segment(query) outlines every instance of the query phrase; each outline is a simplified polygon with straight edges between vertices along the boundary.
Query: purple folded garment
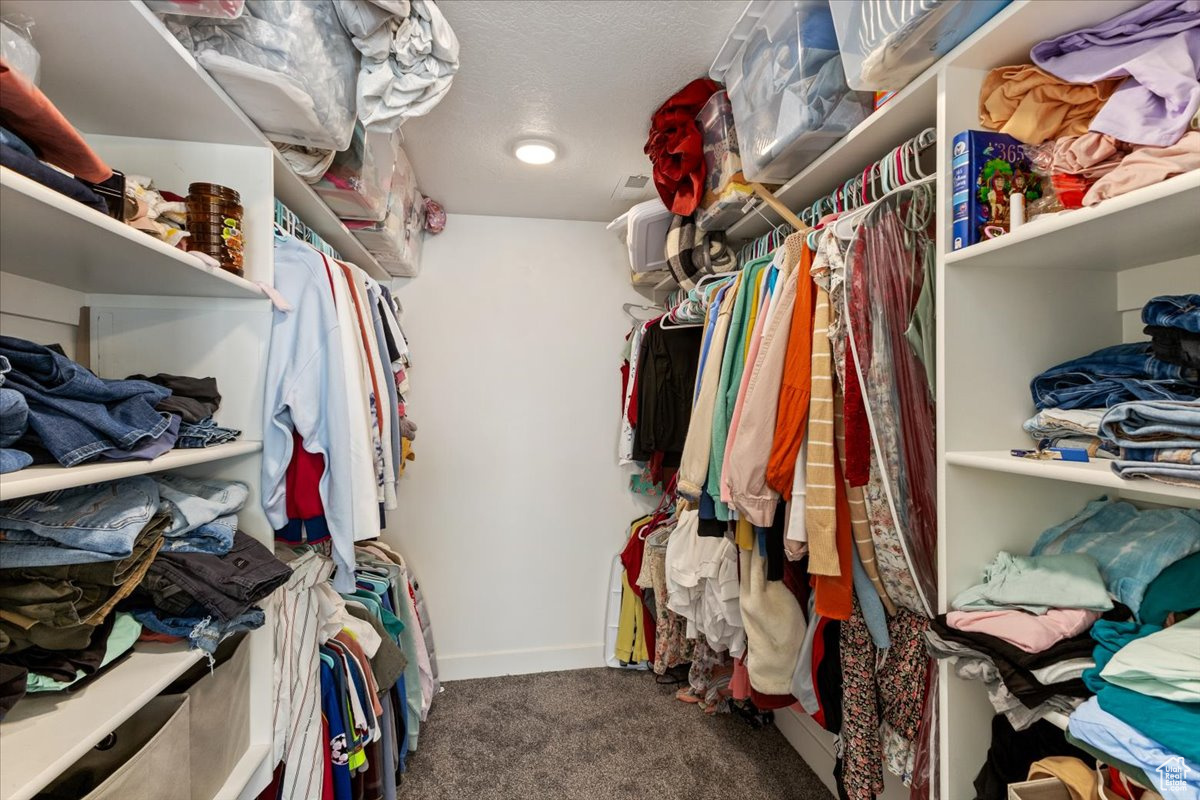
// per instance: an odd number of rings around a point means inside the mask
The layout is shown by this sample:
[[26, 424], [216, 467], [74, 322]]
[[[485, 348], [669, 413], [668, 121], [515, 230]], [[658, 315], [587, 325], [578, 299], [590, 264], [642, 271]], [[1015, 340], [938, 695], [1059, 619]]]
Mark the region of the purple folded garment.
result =
[[1167, 146], [1176, 143], [1187, 129], [1188, 122], [1200, 106], [1200, 0], [1152, 0], [1142, 6], [1094, 26], [1038, 43], [1031, 51], [1031, 59], [1038, 66], [1064, 81], [1089, 83], [1108, 78], [1128, 76], [1092, 121], [1090, 129], [1136, 145]]

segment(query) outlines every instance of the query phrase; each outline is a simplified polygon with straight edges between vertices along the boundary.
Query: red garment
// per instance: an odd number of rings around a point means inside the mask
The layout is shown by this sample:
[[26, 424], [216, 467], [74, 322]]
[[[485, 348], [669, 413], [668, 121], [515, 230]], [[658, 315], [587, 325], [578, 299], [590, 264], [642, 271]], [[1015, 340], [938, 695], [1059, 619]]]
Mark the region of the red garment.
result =
[[333, 781], [331, 740], [327, 719], [322, 715], [322, 755], [323, 767], [321, 800], [335, 800]]
[[845, 371], [846, 375], [844, 390], [844, 409], [846, 478], [852, 488], [864, 486], [869, 482], [870, 461], [872, 444], [869, 423], [855, 364], [855, 358], [852, 348], [847, 348]]
[[776, 710], [789, 707], [796, 704], [796, 700], [791, 694], [783, 695], [771, 695], [763, 694], [750, 687], [750, 700], [759, 711]]
[[706, 170], [703, 154], [702, 134], [695, 119], [709, 98], [720, 89], [720, 85], [707, 78], [699, 78], [691, 82], [672, 96], [652, 115], [649, 134], [644, 150], [652, 162], [654, 183], [665, 206], [676, 215], [689, 216], [695, 212], [703, 195]]
[[325, 514], [319, 488], [319, 484], [325, 469], [325, 460], [322, 454], [307, 451], [299, 434], [293, 431], [293, 454], [287, 470], [285, 486], [286, 492], [285, 502], [288, 519], [311, 519]]
[[[645, 547], [645, 540], [638, 534], [657, 523], [653, 522], [641, 526], [632, 532], [621, 554], [621, 560], [626, 572], [626, 576], [630, 587], [634, 594], [642, 601], [644, 590], [636, 585], [639, 576]], [[643, 601], [642, 607], [643, 626], [647, 649], [651, 656], [656, 652], [656, 642], [655, 638], [656, 620]]]
[[730, 695], [733, 700], [744, 701], [751, 699], [752, 690], [747, 669], [744, 662], [744, 658], [736, 658], [733, 663], [733, 671], [729, 686]]
[[23, 75], [9, 67], [4, 60], [0, 58], [0, 122], [27, 142], [37, 151], [41, 159], [88, 181], [99, 183], [111, 178], [114, 172], [86, 142], [79, 133], [44, 94]]

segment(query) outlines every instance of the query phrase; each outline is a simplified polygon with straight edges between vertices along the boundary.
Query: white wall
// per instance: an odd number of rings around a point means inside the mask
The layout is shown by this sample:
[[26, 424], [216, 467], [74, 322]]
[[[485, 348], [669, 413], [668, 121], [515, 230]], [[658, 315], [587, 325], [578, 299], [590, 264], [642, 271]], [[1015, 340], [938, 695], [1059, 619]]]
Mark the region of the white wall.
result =
[[419, 578], [430, 608], [442, 678], [453, 679], [601, 666], [607, 581], [612, 558], [643, 504], [628, 492], [628, 469], [617, 466], [615, 453], [619, 420], [621, 348], [629, 323], [620, 306], [627, 301], [645, 302], [628, 283], [628, 262], [619, 240], [600, 223], [451, 214], [444, 233], [426, 239], [421, 277], [398, 282], [405, 330], [413, 351], [409, 415], [418, 426], [415, 454], [400, 488], [401, 511], [391, 517], [384, 538], [403, 552]]

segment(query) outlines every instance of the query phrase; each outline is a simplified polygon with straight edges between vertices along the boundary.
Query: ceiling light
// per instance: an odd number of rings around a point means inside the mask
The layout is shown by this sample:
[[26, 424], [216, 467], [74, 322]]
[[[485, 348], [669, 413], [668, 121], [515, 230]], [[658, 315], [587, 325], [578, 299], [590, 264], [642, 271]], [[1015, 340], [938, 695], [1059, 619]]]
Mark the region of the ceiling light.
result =
[[557, 148], [552, 142], [538, 139], [528, 139], [517, 142], [514, 148], [514, 155], [523, 162], [535, 165], [543, 165], [553, 162], [557, 155]]

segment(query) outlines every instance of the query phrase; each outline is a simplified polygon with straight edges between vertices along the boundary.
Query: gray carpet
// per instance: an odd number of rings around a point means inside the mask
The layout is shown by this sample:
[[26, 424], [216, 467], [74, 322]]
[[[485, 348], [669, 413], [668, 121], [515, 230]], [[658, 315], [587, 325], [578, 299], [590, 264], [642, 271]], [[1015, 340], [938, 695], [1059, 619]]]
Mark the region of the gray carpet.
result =
[[418, 752], [412, 755], [398, 795], [405, 800], [705, 800], [720, 798], [744, 800], [831, 800], [829, 792], [774, 726], [757, 731], [733, 715], [708, 716], [694, 706], [674, 700], [675, 686], [657, 686], [653, 674], [607, 669], [590, 669], [452, 682], [435, 699], [428, 721], [422, 725]]

